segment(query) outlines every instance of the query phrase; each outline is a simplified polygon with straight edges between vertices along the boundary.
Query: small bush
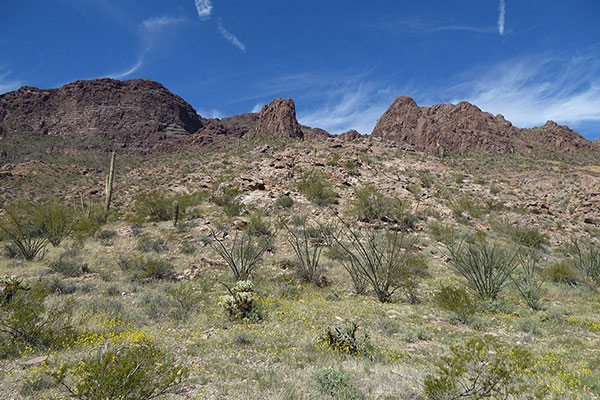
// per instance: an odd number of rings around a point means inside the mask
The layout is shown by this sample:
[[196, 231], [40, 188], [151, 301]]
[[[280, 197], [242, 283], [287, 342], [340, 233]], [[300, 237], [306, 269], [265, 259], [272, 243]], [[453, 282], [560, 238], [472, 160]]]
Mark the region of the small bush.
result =
[[267, 236], [271, 235], [272, 227], [270, 223], [266, 218], [263, 211], [259, 210], [260, 211], [256, 211], [250, 215], [246, 228], [249, 233], [254, 236]]
[[[50, 346], [59, 335], [70, 329], [71, 308], [69, 302], [50, 302], [48, 298], [50, 292], [39, 283], [26, 288], [27, 290], [19, 288], [0, 307], [0, 337], [5, 336], [4, 340], [11, 339], [19, 343], [34, 347], [42, 348]], [[5, 282], [4, 292], [8, 287]]]
[[293, 199], [289, 196], [287, 195], [281, 197], [277, 199], [275, 203], [276, 207], [284, 209], [289, 209], [293, 207], [294, 203]]
[[87, 263], [84, 263], [80, 255], [80, 251], [76, 249], [72, 249], [64, 252], [59, 256], [59, 258], [49, 263], [48, 266], [51, 270], [64, 276], [71, 277], [77, 277], [90, 271]]
[[287, 238], [295, 253], [298, 261], [297, 266], [297, 271], [300, 278], [306, 282], [310, 282], [318, 286], [323, 286], [326, 282], [324, 273], [320, 265], [320, 260], [322, 252], [327, 244], [324, 233], [317, 227], [310, 227], [306, 222], [299, 230], [285, 225], [285, 227], [288, 233]]
[[173, 196], [163, 191], [158, 190], [154, 190], [149, 192], [140, 193], [133, 198], [133, 209], [135, 216], [143, 220], [158, 221], [167, 221], [171, 219], [172, 215], [172, 210]]
[[239, 190], [233, 186], [228, 186], [215, 193], [211, 198], [212, 202], [219, 206], [223, 208], [227, 216], [232, 217], [240, 214], [244, 206], [238, 198], [239, 194]]
[[262, 310], [258, 297], [253, 288], [253, 283], [248, 280], [238, 281], [233, 288], [226, 287], [230, 294], [221, 297], [219, 303], [225, 310], [231, 320], [246, 320], [254, 322], [263, 319]]
[[327, 368], [315, 371], [312, 373], [312, 379], [316, 387], [321, 394], [340, 400], [348, 400], [361, 399], [363, 398], [353, 381], [352, 377], [347, 372], [340, 368], [339, 369], [331, 368]]
[[26, 260], [32, 261], [37, 257], [41, 260], [46, 253], [46, 248], [49, 242], [45, 236], [42, 236], [40, 229], [32, 218], [33, 208], [25, 202], [19, 205], [8, 207], [4, 210], [4, 214], [0, 218], [0, 233], [4, 239], [9, 240], [12, 244], [11, 249]]
[[76, 363], [70, 363], [64, 364], [52, 374], [56, 381], [71, 397], [86, 400], [127, 399], [145, 400], [163, 397], [167, 394], [176, 392], [188, 375], [188, 369], [176, 363], [146, 337], [142, 336], [131, 343], [118, 344], [108, 344], [98, 347], [87, 357]]
[[511, 275], [512, 280], [519, 293], [525, 302], [532, 310], [537, 311], [542, 309], [543, 305], [543, 296], [545, 292], [544, 282], [540, 273], [539, 263], [541, 257], [540, 253], [534, 250], [523, 253], [519, 257], [521, 268], [517, 270], [515, 274]]
[[449, 225], [445, 224], [436, 221], [432, 221], [429, 225], [430, 232], [433, 238], [437, 241], [447, 245], [451, 245], [454, 241], [456, 237], [456, 230]]
[[144, 236], [138, 240], [136, 248], [142, 252], [152, 252], [161, 253], [169, 251], [169, 244], [167, 239], [163, 238], [158, 238], [154, 239]]
[[37, 228], [42, 236], [46, 238], [54, 247], [59, 246], [61, 242], [71, 234], [75, 226], [74, 211], [64, 205], [57, 199], [53, 199], [45, 203], [32, 208], [31, 216], [33, 223]]
[[556, 262], [550, 265], [544, 269], [543, 273], [548, 280], [555, 283], [559, 283], [573, 285], [577, 284], [577, 273], [569, 260], [561, 260], [563, 261]]
[[261, 261], [264, 254], [272, 245], [274, 235], [257, 237], [253, 237], [249, 232], [244, 231], [241, 235], [237, 233], [229, 245], [226, 244], [224, 240], [219, 238], [215, 232], [212, 232], [212, 239], [210, 242], [212, 248], [221, 256], [233, 273], [236, 280], [244, 280], [250, 276]]
[[356, 198], [353, 203], [353, 212], [360, 220], [373, 222], [376, 221], [388, 222], [397, 224], [401, 224], [404, 230], [412, 229], [414, 225], [414, 216], [407, 212], [408, 207], [407, 203], [399, 199], [391, 197], [386, 197], [373, 186], [367, 186], [355, 191]]
[[466, 324], [470, 322], [477, 310], [476, 304], [475, 303], [469, 294], [464, 288], [445, 285], [439, 289], [434, 298], [435, 303], [442, 309], [452, 314], [461, 323]]
[[505, 286], [517, 265], [516, 261], [517, 253], [500, 247], [495, 243], [491, 245], [486, 243], [478, 242], [465, 244], [462, 242], [457, 246], [450, 246], [450, 267], [457, 273], [461, 275], [467, 280], [465, 284], [483, 298], [496, 299], [499, 293]]
[[450, 354], [442, 357], [436, 364], [436, 373], [427, 375], [424, 381], [425, 392], [428, 399], [436, 400], [459, 399], [457, 398], [476, 399], [492, 398], [505, 399], [510, 397], [521, 398], [528, 390], [525, 380], [526, 375], [534, 365], [532, 356], [527, 350], [519, 346], [507, 347], [491, 337], [469, 339], [466, 343], [454, 345], [450, 349]]
[[322, 172], [313, 168], [312, 170], [305, 172], [301, 178], [297, 183], [298, 190], [305, 195], [307, 199], [320, 206], [323, 206], [336, 203], [338, 195], [334, 188], [332, 183], [328, 180]]
[[533, 227], [527, 227], [511, 226], [509, 230], [510, 235], [512, 240], [516, 243], [522, 246], [534, 249], [540, 250], [544, 248], [548, 244], [548, 240], [546, 235], [540, 232], [537, 228]]
[[318, 342], [323, 344], [335, 351], [344, 353], [355, 354], [366, 354], [371, 348], [369, 338], [367, 334], [363, 332], [359, 332], [359, 325], [352, 321], [346, 321], [339, 326], [327, 327], [324, 333], [318, 338]]
[[44, 287], [50, 291], [50, 292], [59, 295], [76, 293], [77, 289], [77, 285], [73, 282], [56, 277], [53, 277], [44, 282]]
[[568, 247], [568, 251], [572, 258], [573, 267], [581, 273], [592, 280], [595, 284], [600, 285], [600, 246], [593, 243], [585, 243], [575, 240], [573, 240]]
[[165, 260], [159, 258], [146, 256], [135, 256], [128, 258], [120, 258], [118, 264], [123, 271], [129, 273], [132, 280], [137, 281], [143, 281], [165, 279], [174, 279], [174, 269], [172, 264]]
[[395, 292], [400, 289], [407, 290], [411, 287], [415, 287], [419, 277], [412, 270], [414, 258], [413, 243], [404, 232], [390, 231], [379, 232], [372, 230], [362, 232], [353, 229], [346, 223], [341, 234], [332, 236], [330, 243], [335, 243], [338, 251], [343, 255], [339, 258], [352, 277], [362, 278], [367, 282], [381, 302], [390, 302]]

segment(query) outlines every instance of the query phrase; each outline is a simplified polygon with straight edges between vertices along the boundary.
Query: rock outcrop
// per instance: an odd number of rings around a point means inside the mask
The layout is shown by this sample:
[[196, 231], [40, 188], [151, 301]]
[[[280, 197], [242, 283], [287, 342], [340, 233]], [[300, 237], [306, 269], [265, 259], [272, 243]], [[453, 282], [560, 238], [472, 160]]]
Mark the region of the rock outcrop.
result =
[[265, 135], [284, 138], [298, 138], [303, 139], [304, 137], [301, 127], [296, 118], [295, 105], [292, 99], [285, 99], [277, 98], [269, 104], [264, 106], [258, 116], [258, 124], [251, 136], [261, 136]]
[[358, 131], [351, 129], [339, 135], [338, 134], [338, 138], [344, 141], [352, 141], [356, 139], [364, 136], [365, 135], [361, 135]]
[[512, 153], [516, 152], [548, 155], [581, 152], [597, 152], [599, 147], [566, 126], [561, 126], [550, 120], [544, 126], [526, 129], [516, 128], [500, 114], [495, 116], [481, 110], [476, 106], [467, 102], [461, 102], [457, 104], [440, 104], [429, 107], [419, 107], [413, 98], [402, 96], [397, 98], [378, 121], [372, 133], [372, 137], [385, 139], [408, 145], [416, 150], [434, 154], [442, 152], [453, 153], [471, 150]]
[[138, 142], [157, 135], [166, 136], [191, 134], [203, 127], [205, 120], [197, 114], [193, 108], [180, 97], [170, 92], [161, 84], [151, 80], [134, 80], [122, 81], [105, 78], [100, 79], [75, 81], [57, 89], [39, 89], [32, 87], [23, 87], [15, 91], [0, 95], [0, 135], [10, 135], [14, 133], [29, 133], [68, 137], [87, 137], [98, 136]]
[[559, 125], [555, 122], [550, 120], [544, 126], [525, 129], [522, 130], [529, 143], [542, 145], [547, 151], [557, 153], [572, 153], [580, 151], [592, 151], [597, 150], [592, 142], [588, 140], [575, 131], [564, 125]]
[[402, 96], [397, 98], [378, 121], [372, 133], [373, 137], [377, 137], [394, 141], [406, 143], [418, 150], [434, 154], [444, 151], [451, 153], [472, 149], [491, 151], [513, 152], [515, 148], [515, 140], [518, 136], [518, 129], [514, 127], [500, 115], [496, 116], [482, 111], [477, 107], [467, 102], [462, 102], [456, 105], [448, 104], [441, 104], [428, 107], [419, 107], [413, 98]]

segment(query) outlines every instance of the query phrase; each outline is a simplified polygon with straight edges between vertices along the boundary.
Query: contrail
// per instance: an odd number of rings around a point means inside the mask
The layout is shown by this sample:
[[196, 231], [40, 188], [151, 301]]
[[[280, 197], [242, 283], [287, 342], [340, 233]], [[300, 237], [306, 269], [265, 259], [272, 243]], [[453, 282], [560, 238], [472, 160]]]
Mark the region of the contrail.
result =
[[500, 0], [499, 8], [498, 25], [498, 30], [500, 35], [504, 35], [505, 15], [505, 0]]

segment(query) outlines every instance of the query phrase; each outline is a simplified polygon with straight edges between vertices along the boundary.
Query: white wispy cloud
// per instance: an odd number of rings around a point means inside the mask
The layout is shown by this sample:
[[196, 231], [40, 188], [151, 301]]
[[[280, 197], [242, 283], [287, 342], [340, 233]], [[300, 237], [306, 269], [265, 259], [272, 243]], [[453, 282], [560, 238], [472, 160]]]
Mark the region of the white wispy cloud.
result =
[[160, 41], [165, 29], [171, 26], [184, 22], [185, 18], [181, 17], [165, 16], [147, 18], [139, 24], [138, 31], [141, 49], [136, 61], [134, 64], [124, 71], [109, 74], [108, 76], [115, 79], [120, 79], [128, 77], [141, 69], [144, 65], [150, 54], [153, 52]]
[[155, 31], [164, 27], [175, 24], [185, 21], [184, 17], [160, 16], [162, 17], [155, 17], [149, 18], [145, 20], [141, 23], [141, 27], [145, 30], [150, 31]]
[[496, 65], [473, 71], [462, 77], [463, 81], [447, 89], [447, 93], [453, 93], [452, 102], [466, 100], [489, 112], [502, 114], [517, 126], [526, 127], [543, 124], [546, 120], [554, 120], [560, 123], [579, 124], [588, 121], [600, 121], [600, 58], [593, 56], [598, 53], [599, 45], [582, 55], [572, 56], [547, 56], [539, 55], [509, 60]]
[[261, 111], [264, 104], [258, 103], [256, 103], [252, 109], [251, 112], [253, 113], [257, 113]]
[[334, 100], [305, 111], [302, 105], [296, 107], [301, 110], [298, 114], [298, 121], [305, 125], [322, 128], [331, 133], [338, 134], [353, 129], [365, 134], [370, 134], [378, 119], [390, 105], [394, 97], [389, 95], [381, 95], [381, 91], [373, 82], [364, 82], [337, 88], [341, 95]]
[[211, 1], [209, 0], [195, 0], [195, 5], [198, 15], [202, 20], [210, 18], [212, 11], [213, 6]]
[[245, 44], [240, 41], [234, 34], [230, 32], [222, 26], [221, 22], [219, 20], [218, 26], [218, 30], [222, 37], [229, 41], [231, 43], [241, 51], [245, 51], [246, 47]]
[[492, 26], [474, 26], [459, 24], [445, 24], [441, 22], [427, 22], [420, 19], [413, 19], [398, 20], [390, 24], [382, 24], [387, 29], [402, 29], [409, 32], [416, 33], [433, 33], [447, 31], [467, 31], [481, 33], [487, 33], [496, 31], [496, 27]]
[[217, 118], [221, 119], [225, 116], [220, 110], [216, 109], [209, 109], [197, 108], [197, 113], [203, 117], [206, 118]]
[[128, 69], [125, 71], [113, 73], [108, 75], [108, 77], [115, 79], [120, 79], [125, 78], [131, 75], [136, 72], [143, 66], [144, 62], [144, 54], [143, 54], [138, 58], [137, 62]]
[[506, 7], [505, 0], [500, 0], [499, 8], [498, 23], [498, 31], [500, 35], [504, 35], [505, 15]]
[[22, 81], [11, 77], [12, 71], [0, 67], [0, 94], [18, 89], [19, 87], [23, 85]]

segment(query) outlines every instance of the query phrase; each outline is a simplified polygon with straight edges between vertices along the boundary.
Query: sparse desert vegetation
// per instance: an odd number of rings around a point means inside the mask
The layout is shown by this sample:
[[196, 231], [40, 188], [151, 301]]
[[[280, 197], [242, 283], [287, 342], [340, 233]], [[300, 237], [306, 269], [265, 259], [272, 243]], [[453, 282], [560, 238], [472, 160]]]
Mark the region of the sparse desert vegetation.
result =
[[[9, 178], [3, 189], [0, 327], [0, 398], [261, 399], [331, 398], [340, 399], [594, 399], [600, 396], [600, 301], [598, 282], [598, 227], [588, 219], [598, 217], [584, 204], [600, 180], [584, 163], [573, 162], [566, 167], [547, 160], [528, 160], [515, 155], [468, 154], [440, 157], [394, 149], [383, 143], [364, 141], [341, 143], [335, 139], [312, 142], [289, 141], [284, 150], [273, 149], [247, 159], [238, 155], [240, 144], [214, 145], [213, 150], [117, 161], [110, 213], [106, 222], [89, 210], [103, 205], [103, 191], [81, 201], [79, 193], [103, 182], [108, 165], [86, 178], [42, 189], [38, 183], [54, 172], [51, 162], [34, 176]], [[366, 153], [356, 168], [346, 169], [345, 162]], [[244, 142], [246, 155], [261, 143]], [[551, 190], [558, 180], [563, 180], [561, 192]], [[293, 166], [280, 168], [277, 163], [293, 162]]]

